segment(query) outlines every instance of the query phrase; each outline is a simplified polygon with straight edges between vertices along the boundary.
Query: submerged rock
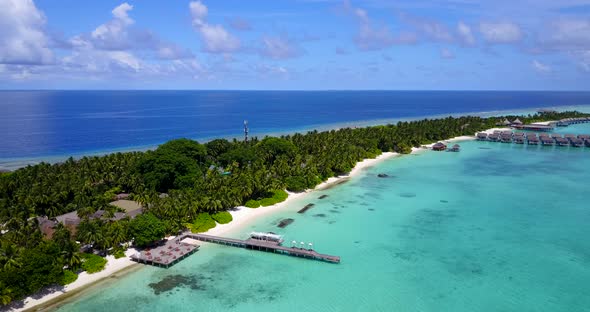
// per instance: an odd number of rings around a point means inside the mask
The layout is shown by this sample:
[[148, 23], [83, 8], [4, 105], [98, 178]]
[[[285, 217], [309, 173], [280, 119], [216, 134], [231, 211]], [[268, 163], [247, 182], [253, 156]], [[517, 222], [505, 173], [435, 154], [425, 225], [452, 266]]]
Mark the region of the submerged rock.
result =
[[304, 213], [315, 205], [316, 204], [310, 203], [308, 204], [300, 210], [297, 212], [301, 214]]
[[384, 173], [381, 173], [377, 175], [379, 178], [386, 178], [390, 176]]
[[327, 216], [326, 214], [320, 213], [318, 214], [313, 215], [313, 217], [318, 217], [323, 218]]
[[446, 200], [440, 200], [441, 203], [448, 203], [448, 201]]
[[288, 219], [284, 219], [279, 222], [278, 227], [280, 228], [284, 228], [294, 222], [295, 220], [291, 218], [286, 218]]
[[405, 193], [400, 193], [399, 196], [402, 197], [407, 198], [411, 198], [416, 197], [416, 194], [414, 193], [407, 192]]
[[317, 199], [323, 199], [329, 196], [325, 194], [323, 195], [322, 195]]

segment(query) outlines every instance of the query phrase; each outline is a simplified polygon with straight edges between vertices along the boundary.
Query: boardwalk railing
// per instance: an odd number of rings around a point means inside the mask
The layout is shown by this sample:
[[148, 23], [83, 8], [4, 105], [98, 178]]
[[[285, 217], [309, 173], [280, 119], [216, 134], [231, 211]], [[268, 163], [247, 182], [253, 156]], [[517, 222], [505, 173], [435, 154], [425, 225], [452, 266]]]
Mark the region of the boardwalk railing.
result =
[[203, 234], [186, 233], [185, 236], [196, 240], [214, 243], [243, 248], [278, 253], [292, 256], [329, 262], [332, 263], [340, 263], [340, 257], [318, 253], [314, 250], [294, 247], [288, 247], [282, 246], [277, 242], [254, 239], [250, 239], [244, 240], [229, 238], [214, 236]]

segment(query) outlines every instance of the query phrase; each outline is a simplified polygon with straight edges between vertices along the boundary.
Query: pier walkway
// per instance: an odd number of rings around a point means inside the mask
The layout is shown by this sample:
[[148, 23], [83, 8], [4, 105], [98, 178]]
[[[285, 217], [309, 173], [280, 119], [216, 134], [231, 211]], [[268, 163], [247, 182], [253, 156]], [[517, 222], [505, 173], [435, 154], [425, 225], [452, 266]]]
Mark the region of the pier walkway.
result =
[[226, 245], [230, 246], [277, 253], [298, 257], [323, 261], [334, 263], [340, 263], [340, 257], [318, 253], [314, 250], [302, 248], [281, 246], [281, 242], [263, 240], [250, 238], [251, 239], [244, 240], [214, 236], [203, 234], [186, 233], [185, 236], [196, 240]]
[[182, 241], [187, 238], [199, 241], [221, 244], [230, 246], [275, 253], [334, 263], [340, 263], [340, 257], [331, 255], [321, 254], [310, 248], [308, 249], [296, 247], [286, 247], [281, 245], [282, 240], [278, 241], [250, 238], [245, 240], [200, 234], [186, 232], [168, 241], [153, 248], [149, 248], [131, 256], [131, 260], [141, 263], [167, 268], [192, 254], [198, 250], [200, 246], [183, 242]]

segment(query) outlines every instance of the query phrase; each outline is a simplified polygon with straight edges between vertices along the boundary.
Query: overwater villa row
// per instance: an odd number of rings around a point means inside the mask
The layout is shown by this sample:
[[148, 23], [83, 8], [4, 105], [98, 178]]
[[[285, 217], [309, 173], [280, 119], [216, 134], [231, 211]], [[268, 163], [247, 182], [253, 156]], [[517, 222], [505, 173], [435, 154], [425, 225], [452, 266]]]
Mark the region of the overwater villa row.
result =
[[562, 146], [585, 147], [590, 147], [590, 135], [583, 135], [565, 134], [564, 136], [555, 133], [551, 134], [543, 133], [538, 134], [536, 133], [530, 133], [506, 131], [501, 131], [497, 130], [490, 134], [484, 133], [477, 133], [476, 138], [479, 141], [485, 141], [520, 144], [554, 146], [552, 145]]

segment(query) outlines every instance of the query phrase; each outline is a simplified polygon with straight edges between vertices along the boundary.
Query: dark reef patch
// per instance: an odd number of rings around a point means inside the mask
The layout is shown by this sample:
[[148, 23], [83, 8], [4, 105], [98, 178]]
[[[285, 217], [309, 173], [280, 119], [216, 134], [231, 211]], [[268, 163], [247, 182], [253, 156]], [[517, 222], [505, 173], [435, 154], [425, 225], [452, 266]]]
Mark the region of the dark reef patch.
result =
[[440, 200], [441, 203], [448, 203], [448, 201], [446, 200]]
[[313, 217], [317, 217], [322, 218], [327, 217], [327, 215], [323, 213], [321, 213], [313, 215]]
[[211, 280], [211, 278], [206, 278], [202, 276], [192, 275], [186, 275], [176, 274], [174, 275], [170, 275], [165, 277], [161, 280], [159, 282], [151, 283], [148, 286], [153, 290], [155, 295], [157, 295], [177, 289], [179, 287], [187, 287], [193, 290], [206, 290], [203, 281], [206, 280]]
[[323, 199], [329, 196], [325, 194], [323, 196], [322, 194], [319, 198], [318, 196], [318, 199]]
[[291, 218], [286, 218], [288, 219], [284, 219], [279, 222], [278, 227], [280, 228], [284, 228], [294, 222], [295, 220]]
[[340, 211], [332, 209], [328, 211], [331, 211], [329, 212], [336, 213], [340, 213]]
[[405, 198], [412, 198], [416, 197], [416, 194], [414, 193], [408, 192], [404, 192], [406, 193], [400, 193], [399, 196]]
[[315, 205], [316, 204], [310, 203], [308, 204], [300, 210], [299, 209], [298, 213], [302, 214], [304, 213]]

